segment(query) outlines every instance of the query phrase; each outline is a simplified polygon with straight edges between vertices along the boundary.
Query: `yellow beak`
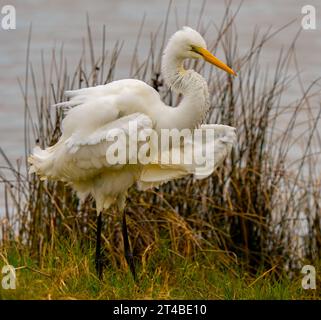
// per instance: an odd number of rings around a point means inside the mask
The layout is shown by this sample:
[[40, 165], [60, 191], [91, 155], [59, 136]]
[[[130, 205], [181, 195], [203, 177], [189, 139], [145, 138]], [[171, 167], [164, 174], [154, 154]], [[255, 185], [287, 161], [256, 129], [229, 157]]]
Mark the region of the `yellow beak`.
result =
[[203, 56], [204, 60], [214, 65], [232, 75], [237, 76], [237, 74], [229, 67], [228, 66], [213, 55], [207, 50], [201, 47], [195, 47], [194, 45], [193, 49], [194, 51]]

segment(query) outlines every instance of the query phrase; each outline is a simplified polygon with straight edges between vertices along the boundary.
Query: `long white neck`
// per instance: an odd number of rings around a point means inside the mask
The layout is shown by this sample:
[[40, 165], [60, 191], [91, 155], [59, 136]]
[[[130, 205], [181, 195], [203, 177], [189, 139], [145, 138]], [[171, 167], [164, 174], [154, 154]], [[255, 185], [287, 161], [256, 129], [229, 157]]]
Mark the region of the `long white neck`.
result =
[[178, 57], [165, 51], [162, 62], [162, 73], [166, 83], [172, 90], [183, 95], [183, 99], [176, 108], [173, 108], [172, 115], [172, 119], [169, 120], [172, 126], [178, 129], [189, 128], [195, 128], [203, 121], [209, 108], [209, 96], [207, 83], [203, 77], [193, 70], [185, 70], [183, 66], [183, 58]]

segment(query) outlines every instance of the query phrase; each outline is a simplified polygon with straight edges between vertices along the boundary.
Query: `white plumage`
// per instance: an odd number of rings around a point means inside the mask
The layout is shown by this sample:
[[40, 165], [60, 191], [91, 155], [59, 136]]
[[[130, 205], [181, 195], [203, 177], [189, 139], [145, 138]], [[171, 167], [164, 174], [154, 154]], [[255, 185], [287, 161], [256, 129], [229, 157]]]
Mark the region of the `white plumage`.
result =
[[[62, 123], [62, 135], [56, 144], [43, 150], [36, 146], [29, 160], [31, 165], [30, 172], [35, 172], [43, 178], [57, 179], [67, 182], [76, 190], [82, 199], [90, 193], [95, 199], [98, 212], [108, 208], [113, 204], [117, 204], [121, 210], [124, 206], [127, 191], [134, 183], [139, 188], [144, 190], [151, 187], [157, 186], [164, 182], [195, 173], [195, 163], [187, 165], [182, 162], [175, 165], [161, 164], [157, 156], [152, 164], [111, 164], [107, 162], [106, 153], [112, 142], [107, 139], [115, 129], [123, 130], [129, 140], [133, 138], [128, 131], [130, 121], [136, 121], [138, 130], [153, 129], [159, 133], [164, 129], [181, 129], [188, 128], [193, 129], [199, 126], [203, 120], [209, 108], [209, 96], [206, 82], [199, 74], [192, 70], [185, 70], [183, 66], [183, 60], [188, 58], [197, 59], [204, 59], [230, 73], [235, 74], [232, 70], [213, 56], [207, 51], [205, 42], [199, 33], [188, 27], [184, 28], [173, 35], [165, 50], [162, 63], [162, 74], [167, 84], [175, 91], [182, 94], [183, 98], [179, 105], [175, 108], [165, 105], [161, 100], [157, 91], [142, 81], [131, 79], [115, 81], [105, 85], [65, 92], [70, 101], [57, 104], [69, 109]], [[220, 164], [229, 153], [236, 138], [234, 128], [221, 125], [206, 125], [202, 128], [214, 127], [216, 136], [215, 141], [215, 164], [213, 170]], [[207, 172], [202, 178], [212, 172]]]

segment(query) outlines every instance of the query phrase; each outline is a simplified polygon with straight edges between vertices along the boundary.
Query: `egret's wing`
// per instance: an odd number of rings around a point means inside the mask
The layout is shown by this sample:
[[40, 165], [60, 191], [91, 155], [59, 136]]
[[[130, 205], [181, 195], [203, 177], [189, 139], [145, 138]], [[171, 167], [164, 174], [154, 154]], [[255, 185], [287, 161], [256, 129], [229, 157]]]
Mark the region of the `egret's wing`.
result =
[[[233, 146], [236, 142], [236, 132], [235, 128], [226, 125], [208, 124], [205, 125], [201, 125], [201, 130], [213, 130], [214, 134], [214, 145], [212, 150], [214, 151], [213, 156], [205, 162], [206, 165], [193, 164], [192, 168], [195, 179], [203, 179], [211, 175], [223, 162], [230, 153]], [[211, 151], [212, 141], [206, 141], [202, 145], [198, 144], [194, 145], [197, 154], [204, 152], [204, 148], [208, 147]]]
[[113, 140], [113, 138], [119, 134], [125, 134], [128, 142], [134, 138], [130, 134], [130, 127], [137, 129], [137, 133], [143, 129], [151, 129], [153, 125], [151, 118], [144, 114], [138, 113], [134, 113], [129, 115], [121, 117], [110, 122], [100, 127], [93, 132], [87, 136], [83, 136], [77, 131], [72, 134], [69, 138], [65, 140], [65, 143], [68, 148], [68, 152], [73, 153], [77, 152], [81, 146], [93, 146], [105, 141]]
[[[83, 180], [98, 175], [103, 171], [107, 169], [116, 170], [121, 168], [130, 161], [130, 154], [128, 151], [128, 145], [137, 143], [134, 136], [129, 129], [131, 124], [135, 125], [138, 134], [143, 130], [152, 128], [153, 124], [151, 119], [146, 115], [139, 113], [135, 113], [127, 116], [121, 117], [102, 126], [86, 136], [76, 131], [67, 139], [62, 137], [57, 144], [44, 150], [42, 150], [37, 146], [29, 160], [31, 167], [31, 172], [36, 172], [43, 177], [50, 177], [56, 179], [68, 181]], [[117, 141], [121, 133], [126, 145], [119, 144], [119, 151], [126, 151], [125, 156], [124, 163], [112, 163], [108, 162], [114, 155], [115, 148], [111, 148]]]
[[[132, 145], [137, 144], [137, 139], [131, 131], [134, 127], [138, 136], [141, 130], [152, 129], [153, 123], [149, 117], [140, 113], [135, 113], [130, 115], [119, 118], [101, 127], [86, 137], [79, 137], [76, 132], [64, 142], [67, 152], [72, 158], [74, 165], [82, 169], [100, 169], [104, 167], [111, 167], [118, 168], [132, 161], [131, 157], [136, 156], [136, 154], [132, 154], [128, 151], [130, 143]], [[125, 154], [124, 163], [109, 163], [108, 160], [114, 157], [114, 153], [116, 147]], [[116, 143], [120, 144], [114, 148], [110, 148]]]
[[73, 108], [68, 110], [66, 116], [62, 122], [62, 128], [63, 138], [67, 138], [76, 133], [80, 137], [85, 138], [96, 130], [105, 125], [119, 118], [120, 112], [116, 102], [116, 98], [113, 96], [107, 96], [105, 97], [97, 97], [93, 99], [78, 105]]
[[124, 115], [132, 114], [136, 112], [144, 113], [144, 110], [158, 106], [161, 100], [157, 91], [145, 83], [141, 81], [133, 79], [125, 79], [116, 81], [103, 85], [75, 90], [65, 92], [70, 101], [61, 102], [55, 105], [62, 107], [66, 110], [66, 115], [62, 124], [63, 134], [67, 137], [76, 132], [79, 135], [87, 136], [98, 128]]
[[108, 84], [67, 91], [65, 93], [66, 97], [70, 99], [68, 101], [56, 104], [55, 106], [62, 107], [71, 108], [83, 104], [94, 101], [97, 99], [106, 97], [110, 96], [114, 96], [123, 99], [132, 99], [136, 97], [141, 97], [144, 101], [149, 102], [160, 99], [159, 93], [153, 88], [144, 82], [136, 79], [123, 79], [108, 83]]
[[[196, 179], [203, 179], [211, 175], [216, 168], [220, 165], [229, 154], [236, 141], [235, 128], [222, 125], [207, 125], [201, 126], [200, 130], [214, 130], [214, 141], [201, 141], [201, 143], [193, 139], [187, 139], [185, 142], [185, 146], [192, 148], [192, 152], [195, 154], [204, 154], [205, 147], [210, 149], [211, 153], [203, 164], [196, 161], [194, 156], [189, 163], [183, 162], [185, 161], [183, 149], [177, 150], [180, 154], [180, 163], [165, 164], [161, 162], [161, 157], [158, 158], [158, 163], [155, 163], [144, 166], [138, 182], [140, 189], [146, 189], [157, 186], [170, 180], [180, 178], [190, 174], [193, 174]], [[170, 157], [173, 153], [173, 149], [169, 150], [162, 150], [161, 153], [170, 153]]]

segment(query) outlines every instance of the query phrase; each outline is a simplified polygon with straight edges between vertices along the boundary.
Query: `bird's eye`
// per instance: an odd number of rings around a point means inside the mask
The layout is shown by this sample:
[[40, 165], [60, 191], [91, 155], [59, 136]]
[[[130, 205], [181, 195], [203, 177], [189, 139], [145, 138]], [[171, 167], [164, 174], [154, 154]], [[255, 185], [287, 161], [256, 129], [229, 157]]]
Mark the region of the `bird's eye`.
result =
[[202, 57], [202, 55], [197, 49], [197, 47], [192, 45], [190, 49], [191, 52], [195, 53], [201, 57]]

